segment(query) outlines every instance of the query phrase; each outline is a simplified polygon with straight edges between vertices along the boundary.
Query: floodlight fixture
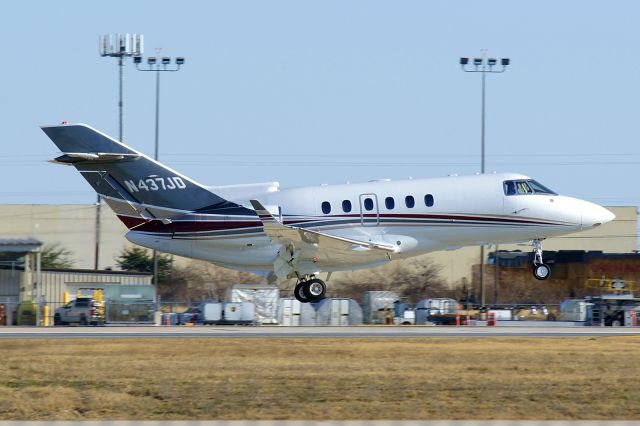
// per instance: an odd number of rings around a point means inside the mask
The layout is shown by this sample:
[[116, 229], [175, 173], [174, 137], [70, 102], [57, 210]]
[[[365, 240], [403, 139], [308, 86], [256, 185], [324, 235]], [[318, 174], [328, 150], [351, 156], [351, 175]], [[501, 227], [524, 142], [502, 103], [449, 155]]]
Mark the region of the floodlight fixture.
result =
[[171, 62], [171, 58], [169, 57], [163, 57], [162, 60], [162, 64], [165, 65], [169, 65]]
[[155, 65], [156, 63], [156, 58], [154, 57], [148, 57], [147, 59], [147, 63], [150, 65]]
[[[509, 58], [501, 58], [500, 62], [502, 67], [498, 69], [494, 68], [497, 64], [497, 58], [488, 58], [485, 63], [483, 59], [486, 50], [483, 50], [482, 57], [477, 57], [473, 58], [473, 63], [474, 67], [467, 67], [468, 62], [468, 58], [460, 57], [460, 63], [461, 67], [464, 72], [470, 72], [481, 73], [481, 85], [482, 89], [481, 102], [481, 173], [485, 174], [485, 96], [486, 74], [496, 74], [505, 72], [506, 68], [510, 63]], [[485, 286], [484, 267], [485, 263], [484, 254], [484, 245], [480, 245], [480, 291], [481, 305], [486, 307], [485, 300]]]
[[175, 59], [177, 65], [183, 65], [185, 62], [185, 58], [183, 57], [176, 57], [176, 61]]
[[135, 64], [140, 64], [142, 61], [142, 56], [134, 56], [133, 59]]

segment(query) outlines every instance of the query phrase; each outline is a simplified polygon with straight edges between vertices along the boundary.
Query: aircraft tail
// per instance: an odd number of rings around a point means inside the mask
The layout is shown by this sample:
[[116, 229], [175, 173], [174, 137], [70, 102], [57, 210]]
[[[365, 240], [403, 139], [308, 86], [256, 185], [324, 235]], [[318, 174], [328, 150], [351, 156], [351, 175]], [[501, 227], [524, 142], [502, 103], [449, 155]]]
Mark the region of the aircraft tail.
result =
[[52, 162], [74, 166], [89, 183], [105, 200], [127, 226], [131, 228], [148, 221], [159, 220], [166, 224], [173, 218], [194, 212], [222, 214], [255, 214], [253, 211], [231, 202], [215, 194], [196, 182], [85, 124], [49, 126], [41, 128], [63, 154]]

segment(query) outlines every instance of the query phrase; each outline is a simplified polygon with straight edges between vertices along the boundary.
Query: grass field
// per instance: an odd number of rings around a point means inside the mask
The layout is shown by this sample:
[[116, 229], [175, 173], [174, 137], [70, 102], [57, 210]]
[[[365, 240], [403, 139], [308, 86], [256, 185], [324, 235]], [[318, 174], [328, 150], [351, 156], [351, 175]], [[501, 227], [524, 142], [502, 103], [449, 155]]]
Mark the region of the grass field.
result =
[[599, 338], [385, 339], [263, 339], [67, 340], [0, 340], [0, 419], [303, 419], [320, 420], [343, 419], [640, 419], [640, 364], [637, 357], [640, 352], [640, 337]]

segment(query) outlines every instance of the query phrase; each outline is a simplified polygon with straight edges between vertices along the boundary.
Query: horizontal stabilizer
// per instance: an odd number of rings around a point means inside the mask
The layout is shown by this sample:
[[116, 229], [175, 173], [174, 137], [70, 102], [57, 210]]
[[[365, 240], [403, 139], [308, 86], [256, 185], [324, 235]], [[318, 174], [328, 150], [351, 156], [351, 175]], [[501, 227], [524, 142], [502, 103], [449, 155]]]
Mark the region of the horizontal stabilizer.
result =
[[63, 155], [56, 158], [51, 162], [65, 164], [75, 164], [81, 162], [113, 162], [123, 160], [130, 160], [139, 158], [141, 154], [109, 153], [82, 153], [74, 152], [72, 153], [63, 153]]

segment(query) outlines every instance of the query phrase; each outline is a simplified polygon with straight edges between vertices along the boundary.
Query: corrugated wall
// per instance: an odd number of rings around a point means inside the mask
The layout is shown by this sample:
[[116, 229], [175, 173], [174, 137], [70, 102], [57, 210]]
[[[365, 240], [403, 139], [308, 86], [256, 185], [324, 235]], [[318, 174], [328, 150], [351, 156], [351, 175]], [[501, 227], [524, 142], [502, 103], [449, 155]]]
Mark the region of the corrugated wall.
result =
[[67, 291], [74, 294], [77, 289], [82, 288], [103, 288], [105, 284], [116, 285], [151, 285], [151, 276], [135, 275], [99, 273], [71, 271], [42, 271], [43, 294], [48, 303], [61, 303], [63, 300], [63, 293]]
[[0, 296], [16, 297], [17, 298], [19, 291], [20, 275], [21, 277], [22, 272], [17, 270], [6, 270], [2, 269], [4, 270], [0, 270]]

